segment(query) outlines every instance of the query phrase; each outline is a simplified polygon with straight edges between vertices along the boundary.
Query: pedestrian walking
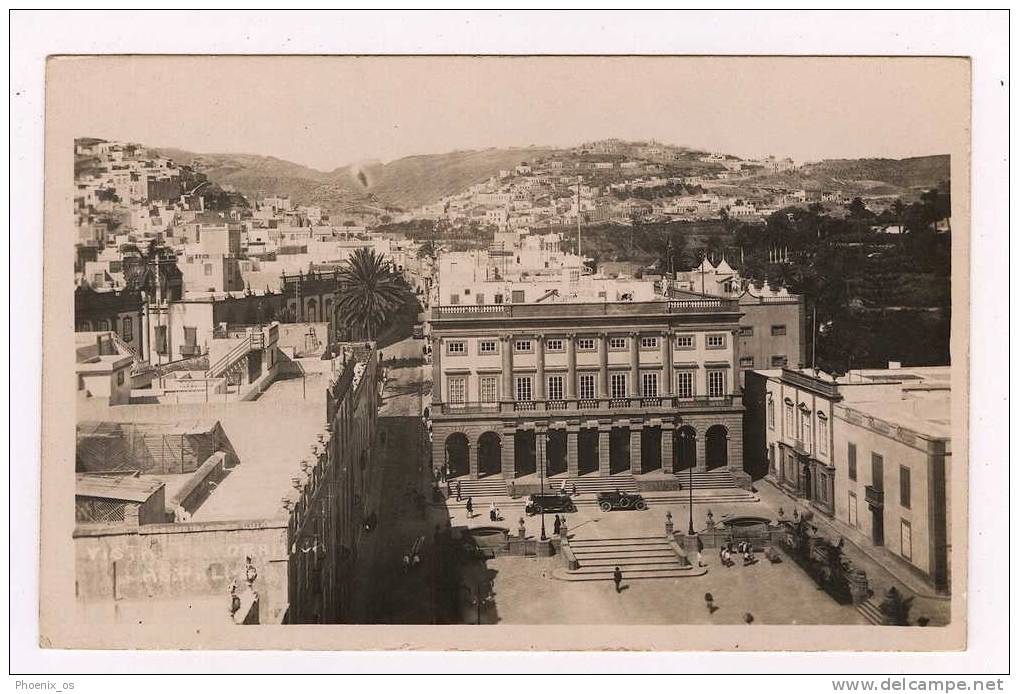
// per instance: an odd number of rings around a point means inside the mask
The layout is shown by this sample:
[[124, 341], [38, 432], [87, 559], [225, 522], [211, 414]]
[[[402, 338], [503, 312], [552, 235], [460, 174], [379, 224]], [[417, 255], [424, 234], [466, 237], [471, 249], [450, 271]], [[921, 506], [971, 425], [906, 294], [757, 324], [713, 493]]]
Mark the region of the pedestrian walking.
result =
[[578, 492], [577, 487], [575, 483], [571, 483], [571, 496], [577, 496]]
[[461, 484], [458, 480], [455, 486], [456, 498], [457, 502], [462, 500], [462, 491]]
[[621, 592], [621, 585], [623, 577], [622, 573], [619, 566], [615, 566], [613, 574], [613, 579], [615, 587], [615, 590], [617, 594]]
[[[466, 503], [466, 509], [468, 518], [473, 518], [473, 510], [474, 512], [473, 506], [472, 497], [468, 497]], [[459, 493], [459, 488], [458, 491]]]
[[556, 513], [554, 521], [553, 531], [555, 535], [559, 535], [561, 528], [561, 521], [560, 516]]

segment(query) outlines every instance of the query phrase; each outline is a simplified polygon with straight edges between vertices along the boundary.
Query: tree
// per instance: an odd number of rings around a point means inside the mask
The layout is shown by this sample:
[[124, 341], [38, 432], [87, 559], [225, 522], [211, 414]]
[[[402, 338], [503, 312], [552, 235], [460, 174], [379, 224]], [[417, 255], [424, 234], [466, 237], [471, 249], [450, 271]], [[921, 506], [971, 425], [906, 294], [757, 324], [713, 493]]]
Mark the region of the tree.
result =
[[337, 302], [342, 322], [349, 328], [361, 331], [366, 338], [372, 339], [380, 328], [401, 308], [407, 297], [406, 285], [382, 255], [369, 248], [359, 248], [350, 257], [348, 265], [339, 274], [339, 295]]
[[856, 220], [864, 220], [873, 218], [873, 214], [866, 206], [860, 197], [854, 197], [847, 207], [848, 213], [848, 218]]

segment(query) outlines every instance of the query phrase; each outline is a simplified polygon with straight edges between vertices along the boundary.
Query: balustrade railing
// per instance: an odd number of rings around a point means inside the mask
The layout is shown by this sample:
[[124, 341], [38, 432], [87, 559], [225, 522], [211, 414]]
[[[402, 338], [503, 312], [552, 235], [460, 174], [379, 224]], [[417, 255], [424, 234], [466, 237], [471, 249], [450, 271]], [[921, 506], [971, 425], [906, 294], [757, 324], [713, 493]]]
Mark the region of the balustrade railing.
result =
[[673, 396], [606, 398], [591, 398], [569, 399], [537, 400], [506, 402], [486, 402], [468, 401], [457, 403], [442, 403], [440, 409], [443, 414], [476, 414], [506, 412], [559, 411], [572, 410], [611, 410], [640, 408], [657, 409], [677, 408], [681, 409], [706, 408], [730, 408], [738, 403], [737, 396], [728, 395], [719, 397], [698, 396], [691, 398], [681, 398]]

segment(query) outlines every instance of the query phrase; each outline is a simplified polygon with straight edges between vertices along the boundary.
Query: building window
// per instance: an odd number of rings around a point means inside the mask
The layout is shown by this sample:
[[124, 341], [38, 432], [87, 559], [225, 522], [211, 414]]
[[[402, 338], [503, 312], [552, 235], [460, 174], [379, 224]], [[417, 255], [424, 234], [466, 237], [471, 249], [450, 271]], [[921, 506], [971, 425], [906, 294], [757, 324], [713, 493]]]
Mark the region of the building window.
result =
[[725, 335], [720, 333], [710, 334], [706, 335], [706, 349], [721, 349], [725, 347]]
[[532, 348], [532, 344], [530, 339], [523, 339], [521, 340], [516, 340], [514, 344], [514, 351], [524, 353], [531, 352]]
[[124, 317], [122, 320], [122, 336], [124, 341], [129, 342], [133, 341], [133, 321], [131, 317]]
[[884, 479], [883, 474], [883, 458], [880, 454], [872, 453], [871, 464], [872, 470], [871, 483], [875, 490], [882, 491], [884, 487], [883, 484]]
[[563, 351], [564, 347], [564, 343], [562, 339], [549, 339], [546, 343], [547, 350], [554, 352], [559, 352]]
[[585, 351], [594, 351], [596, 348], [595, 343], [595, 339], [586, 337], [584, 338], [578, 338], [576, 344], [578, 350]]
[[810, 450], [812, 441], [811, 413], [805, 410], [801, 410], [800, 417], [800, 439], [808, 450]]
[[754, 333], [754, 328], [751, 326], [741, 326], [739, 329], [739, 337], [753, 337]]
[[185, 346], [193, 348], [197, 346], [197, 327], [184, 327], [183, 329]]
[[483, 376], [480, 378], [479, 389], [480, 401], [484, 403], [493, 403], [498, 401], [498, 377], [494, 376]]
[[847, 446], [847, 460], [848, 478], [853, 481], [857, 481], [857, 452], [856, 445], [850, 441]]
[[448, 399], [451, 404], [462, 404], [466, 402], [466, 377], [460, 376], [455, 377], [449, 377], [447, 383]]
[[516, 378], [516, 400], [522, 402], [527, 402], [532, 400], [532, 380], [530, 376], [521, 376]]
[[771, 325], [771, 335], [774, 337], [781, 336], [785, 336], [787, 332], [785, 325]]
[[685, 370], [676, 372], [676, 395], [681, 399], [691, 399], [695, 396], [694, 379], [694, 371]]
[[609, 345], [610, 349], [617, 350], [621, 350], [626, 348], [626, 337], [609, 337]]
[[772, 355], [771, 358], [771, 368], [782, 368], [787, 366], [787, 357], [784, 355]]
[[124, 371], [122, 370], [117, 372], [117, 385], [120, 386], [124, 385], [125, 379]]
[[579, 374], [579, 394], [581, 399], [590, 400], [596, 398], [596, 378], [594, 374]]
[[791, 437], [793, 434], [793, 406], [791, 402], [787, 400], [785, 403], [784, 412], [784, 426], [783, 435]]
[[694, 334], [684, 334], [682, 335], [677, 335], [676, 340], [676, 348], [683, 350], [691, 350], [695, 348]]
[[484, 355], [496, 354], [498, 350], [497, 341], [493, 340], [481, 340], [479, 343], [479, 354]]
[[828, 452], [828, 422], [823, 413], [818, 413], [818, 434], [817, 449], [820, 454], [827, 456]]
[[911, 508], [911, 479], [910, 468], [900, 465], [899, 471], [900, 505], [907, 509]]
[[708, 397], [720, 397], [725, 395], [725, 372], [722, 370], [709, 370], [707, 373], [708, 389]]
[[109, 321], [106, 319], [100, 319], [97, 323], [97, 331], [109, 331]]
[[739, 362], [740, 368], [745, 369], [754, 369], [754, 359], [751, 355], [746, 357], [740, 357]]
[[560, 401], [564, 399], [564, 377], [561, 375], [548, 376], [547, 383], [547, 399], [550, 400]]
[[511, 301], [515, 304], [520, 303], [524, 303], [525, 299], [525, 292], [522, 290], [511, 290]]
[[770, 429], [774, 430], [775, 426], [775, 405], [774, 401], [769, 399], [767, 406], [767, 415], [768, 425]]
[[612, 373], [610, 381], [610, 397], [614, 399], [624, 398], [627, 397], [626, 377], [626, 373]]
[[460, 340], [455, 341], [449, 341], [446, 343], [447, 347], [447, 354], [451, 356], [460, 356], [466, 354], [466, 341]]
[[210, 263], [205, 263], [204, 266], [204, 275], [207, 276], [211, 276], [212, 274], [212, 264]]
[[658, 372], [646, 372], [641, 375], [642, 396], [651, 398], [658, 396]]
[[848, 524], [852, 527], [859, 527], [857, 500], [857, 495], [851, 491], [848, 494]]
[[641, 349], [654, 349], [658, 348], [658, 338], [653, 336], [649, 336], [645, 337], [640, 337], [640, 343]]
[[912, 557], [911, 532], [911, 524], [905, 520], [901, 520], [901, 530], [900, 534], [901, 554], [904, 558], [911, 561]]
[[458, 294], [453, 294], [451, 295], [450, 296], [450, 304], [453, 305], [457, 305], [460, 303], [459, 298], [460, 298]]

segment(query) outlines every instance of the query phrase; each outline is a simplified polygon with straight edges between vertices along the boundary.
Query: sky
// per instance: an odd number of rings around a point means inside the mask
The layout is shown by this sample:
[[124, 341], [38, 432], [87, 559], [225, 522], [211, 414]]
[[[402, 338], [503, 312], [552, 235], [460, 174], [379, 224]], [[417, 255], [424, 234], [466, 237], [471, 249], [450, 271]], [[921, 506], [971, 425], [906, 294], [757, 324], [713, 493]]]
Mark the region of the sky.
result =
[[744, 156], [787, 155], [799, 162], [828, 158], [901, 157], [948, 153], [968, 124], [968, 62], [957, 58], [652, 58], [338, 57], [235, 57], [125, 56], [52, 59], [48, 67], [48, 99], [56, 89], [74, 107], [76, 135], [128, 140], [151, 146], [177, 147], [197, 152], [224, 152], [268, 155], [323, 170], [368, 160], [388, 161], [408, 155], [526, 145], [568, 146], [606, 137], [663, 142]]

